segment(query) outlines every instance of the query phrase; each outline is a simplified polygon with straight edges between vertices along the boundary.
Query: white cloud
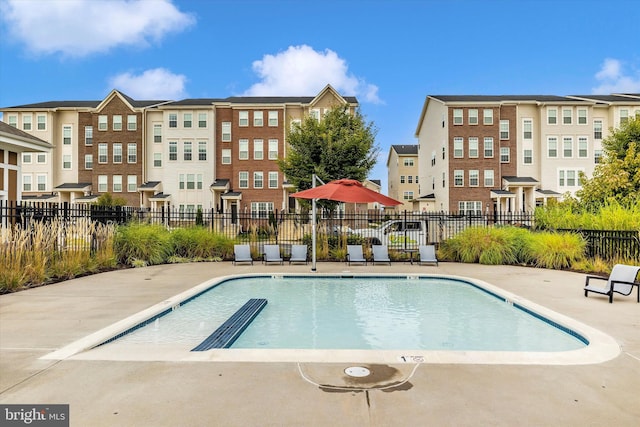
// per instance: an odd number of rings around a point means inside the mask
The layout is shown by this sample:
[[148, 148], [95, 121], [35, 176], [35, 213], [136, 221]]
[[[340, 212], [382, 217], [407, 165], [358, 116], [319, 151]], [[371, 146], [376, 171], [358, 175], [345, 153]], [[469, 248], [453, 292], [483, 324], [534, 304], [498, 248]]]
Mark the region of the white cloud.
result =
[[636, 71], [635, 75], [626, 75], [624, 68], [624, 64], [619, 60], [610, 58], [606, 58], [599, 72], [594, 77], [600, 82], [599, 86], [592, 89], [593, 94], [629, 93], [636, 93], [640, 92], [640, 72]]
[[152, 42], [158, 42], [166, 33], [181, 31], [196, 21], [192, 16], [181, 12], [168, 0], [50, 0], [42, 1], [2, 0], [0, 11], [12, 37], [25, 45], [30, 52], [37, 54], [50, 54], [61, 53], [67, 56], [79, 57], [98, 52], [103, 52], [115, 47], [124, 45], [145, 46]]
[[128, 72], [120, 74], [111, 78], [109, 82], [110, 88], [117, 89], [129, 96], [135, 99], [142, 100], [178, 100], [186, 97], [185, 84], [187, 79], [185, 75], [174, 74], [163, 68], [156, 68], [144, 71], [142, 74], [136, 75]]
[[342, 95], [362, 97], [365, 101], [373, 103], [381, 103], [378, 94], [378, 87], [350, 74], [345, 60], [339, 57], [334, 51], [327, 49], [323, 52], [316, 51], [308, 45], [299, 46], [291, 46], [285, 51], [273, 55], [267, 54], [260, 60], [254, 61], [252, 65], [254, 71], [261, 81], [255, 84], [244, 93], [245, 96], [267, 96], [274, 95], [297, 96], [306, 96], [316, 94], [329, 83]]

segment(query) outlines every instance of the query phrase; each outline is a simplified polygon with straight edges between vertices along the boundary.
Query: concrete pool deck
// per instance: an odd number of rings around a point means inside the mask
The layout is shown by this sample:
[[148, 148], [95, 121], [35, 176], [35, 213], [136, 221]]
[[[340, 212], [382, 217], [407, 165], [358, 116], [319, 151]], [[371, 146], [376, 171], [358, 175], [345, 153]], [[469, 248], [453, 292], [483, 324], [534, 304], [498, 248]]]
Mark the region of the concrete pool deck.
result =
[[440, 263], [439, 267], [404, 264], [358, 266], [339, 263], [318, 263], [318, 273], [377, 273], [448, 274], [480, 279], [608, 334], [620, 345], [621, 354], [605, 363], [577, 365], [520, 365], [423, 363], [407, 364], [356, 363], [371, 370], [372, 376], [354, 379], [343, 374], [349, 363], [128, 361], [65, 359], [47, 360], [41, 357], [216, 276], [251, 273], [309, 273], [310, 265], [236, 265], [226, 262], [166, 265], [110, 272], [0, 296], [0, 403], [44, 404], [69, 403], [71, 426], [157, 426], [161, 425], [266, 426], [402, 426], [406, 425], [485, 426], [584, 426], [636, 426], [640, 417], [640, 307], [635, 296], [614, 295], [614, 304], [609, 304], [606, 296], [583, 296], [584, 274], [530, 268], [448, 263]]

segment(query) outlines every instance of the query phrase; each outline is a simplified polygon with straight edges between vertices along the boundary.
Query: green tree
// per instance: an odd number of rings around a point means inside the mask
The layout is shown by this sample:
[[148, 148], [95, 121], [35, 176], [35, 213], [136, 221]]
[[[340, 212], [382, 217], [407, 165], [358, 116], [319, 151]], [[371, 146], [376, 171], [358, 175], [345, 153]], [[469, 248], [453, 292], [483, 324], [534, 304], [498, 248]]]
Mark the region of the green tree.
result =
[[295, 125], [288, 137], [287, 158], [277, 160], [280, 168], [286, 176], [288, 181], [300, 190], [304, 190], [312, 187], [312, 174], [316, 174], [320, 179], [326, 182], [337, 179], [347, 178], [364, 181], [375, 164], [379, 149], [374, 142], [377, 131], [371, 122], [367, 123], [359, 111], [351, 115], [347, 105], [340, 105], [330, 109], [321, 120], [317, 120], [312, 117], [305, 118], [301, 125]]
[[613, 129], [611, 135], [603, 140], [603, 160], [594, 170], [593, 178], [587, 179], [581, 172], [582, 184], [582, 189], [575, 193], [583, 208], [589, 210], [596, 210], [609, 202], [617, 202], [625, 206], [631, 206], [640, 202], [640, 118], [630, 118], [627, 122], [622, 124], [619, 129]]
[[109, 193], [104, 193], [96, 200], [95, 204], [99, 206], [104, 206], [108, 207], [115, 206], [126, 206], [126, 201], [124, 198], [114, 197]]

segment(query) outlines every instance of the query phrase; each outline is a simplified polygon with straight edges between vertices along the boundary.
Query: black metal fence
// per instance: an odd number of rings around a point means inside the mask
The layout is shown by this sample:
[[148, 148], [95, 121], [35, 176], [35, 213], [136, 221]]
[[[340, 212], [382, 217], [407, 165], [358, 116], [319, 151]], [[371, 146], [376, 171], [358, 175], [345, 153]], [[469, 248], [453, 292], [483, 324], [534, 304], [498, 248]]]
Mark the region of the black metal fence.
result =
[[[33, 221], [50, 221], [57, 219], [72, 222], [84, 217], [100, 223], [121, 224], [133, 221], [161, 225], [170, 229], [200, 225], [231, 238], [249, 241], [253, 244], [278, 243], [285, 247], [309, 239], [312, 233], [311, 212], [291, 213], [281, 211], [267, 212], [218, 212], [213, 209], [195, 212], [169, 208], [153, 210], [129, 207], [104, 207], [86, 204], [35, 202], [13, 202], [0, 201], [0, 225], [5, 226], [17, 224], [26, 229]], [[501, 213], [424, 212], [420, 213], [403, 212], [388, 214], [381, 211], [372, 211], [357, 213], [330, 212], [322, 211], [317, 214], [317, 233], [321, 236], [361, 236], [363, 241], [372, 244], [386, 243], [390, 249], [401, 249], [414, 248], [421, 244], [439, 244], [471, 226], [500, 226], [509, 225], [530, 228], [534, 228], [534, 214], [529, 212]], [[588, 257], [598, 256], [604, 259], [640, 259], [640, 239], [637, 231], [563, 230], [581, 233], [587, 241]]]

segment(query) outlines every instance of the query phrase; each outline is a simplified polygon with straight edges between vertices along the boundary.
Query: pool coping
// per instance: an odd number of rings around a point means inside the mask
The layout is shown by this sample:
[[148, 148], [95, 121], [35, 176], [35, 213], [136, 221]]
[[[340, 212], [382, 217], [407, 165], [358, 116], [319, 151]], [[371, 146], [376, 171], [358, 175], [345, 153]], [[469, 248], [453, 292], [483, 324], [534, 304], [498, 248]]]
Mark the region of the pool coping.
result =
[[415, 363], [438, 364], [493, 364], [516, 365], [579, 365], [603, 363], [616, 357], [621, 353], [621, 347], [613, 338], [597, 329], [514, 294], [485, 281], [464, 276], [441, 274], [373, 273], [348, 273], [350, 277], [383, 277], [440, 278], [461, 280], [475, 285], [512, 303], [517, 304], [584, 337], [589, 343], [586, 347], [576, 350], [557, 352], [456, 351], [430, 350], [354, 350], [264, 349], [214, 349], [201, 352], [190, 352], [178, 347], [157, 352], [110, 350], [108, 346], [98, 346], [124, 333], [135, 325], [147, 322], [161, 314], [178, 306], [224, 281], [237, 278], [263, 276], [267, 277], [292, 276], [321, 277], [337, 277], [341, 273], [251, 273], [220, 276], [206, 281], [135, 314], [127, 317], [40, 358], [44, 360], [102, 360], [125, 361], [238, 362], [289, 362], [312, 363], [385, 363], [392, 364]]

